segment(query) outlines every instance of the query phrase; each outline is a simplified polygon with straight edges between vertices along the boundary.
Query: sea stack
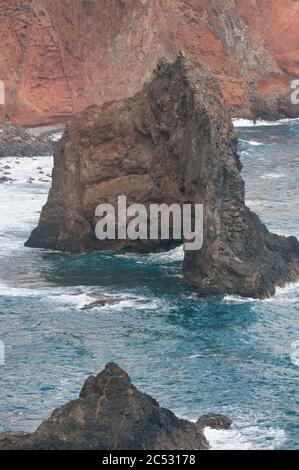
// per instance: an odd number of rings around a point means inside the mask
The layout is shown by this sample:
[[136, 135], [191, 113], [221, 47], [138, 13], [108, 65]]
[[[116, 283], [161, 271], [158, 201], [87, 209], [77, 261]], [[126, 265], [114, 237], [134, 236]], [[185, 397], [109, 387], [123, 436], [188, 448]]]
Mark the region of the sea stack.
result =
[[116, 205], [118, 194], [127, 195], [128, 204], [140, 203], [146, 206], [152, 203], [180, 204], [201, 203], [204, 207], [204, 245], [199, 251], [186, 251], [183, 266], [184, 277], [196, 286], [200, 296], [234, 294], [247, 297], [264, 298], [274, 295], [276, 287], [298, 280], [299, 274], [299, 241], [295, 238], [271, 234], [255, 214], [246, 207], [244, 182], [241, 176], [242, 167], [237, 151], [237, 140], [216, 80], [205, 66], [195, 65], [181, 52], [173, 64], [161, 59], [151, 80], [134, 97], [89, 108], [68, 125], [54, 155], [53, 181], [48, 200], [42, 211], [38, 227], [31, 234], [26, 246], [77, 252], [108, 249], [146, 252], [167, 250], [176, 245], [175, 240], [129, 240], [99, 241], [95, 235], [95, 209], [100, 202]]
[[86, 380], [78, 399], [72, 401], [53, 412], [49, 419], [43, 422], [33, 434], [22, 434], [0, 433], [0, 450], [14, 449], [19, 450], [39, 449], [46, 450], [204, 450], [209, 448], [209, 444], [204, 435], [203, 428], [228, 429], [231, 425], [231, 420], [225, 416], [212, 414], [203, 416], [196, 423], [177, 418], [172, 412], [159, 406], [156, 400], [135, 388], [126, 372], [116, 364], [108, 363], [102, 372], [95, 377], [91, 376]]

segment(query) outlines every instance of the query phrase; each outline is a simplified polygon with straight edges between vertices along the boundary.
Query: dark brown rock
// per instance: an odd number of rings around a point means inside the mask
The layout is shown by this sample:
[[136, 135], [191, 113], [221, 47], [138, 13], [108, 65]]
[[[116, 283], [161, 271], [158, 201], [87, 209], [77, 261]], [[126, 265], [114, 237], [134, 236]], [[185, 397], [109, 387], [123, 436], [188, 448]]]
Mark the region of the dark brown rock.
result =
[[[91, 376], [86, 381], [80, 393], [79, 399], [69, 402], [61, 408], [54, 411], [49, 419], [43, 422], [33, 434], [12, 434], [4, 433], [0, 434], [0, 450], [7, 449], [67, 449], [112, 450], [134, 449], [157, 450], [179, 450], [208, 449], [209, 445], [203, 433], [203, 426], [178, 418], [170, 411], [159, 406], [158, 402], [151, 397], [137, 390], [132, 384], [128, 375], [117, 364], [109, 363], [101, 373], [95, 377]], [[213, 419], [218, 426], [223, 417], [221, 417]], [[213, 422], [209, 421], [208, 425], [213, 427]]]
[[118, 300], [114, 299], [102, 298], [104, 299], [99, 299], [86, 305], [82, 307], [82, 310], [90, 310], [94, 308], [107, 306], [110, 305], [114, 305], [119, 302]]
[[108, 202], [115, 205], [119, 194], [126, 194], [128, 203], [141, 203], [147, 206], [151, 203], [202, 203], [204, 207], [204, 247], [197, 251], [186, 251], [183, 270], [186, 279], [196, 285], [200, 296], [235, 294], [243, 296], [265, 298], [275, 293], [275, 287], [297, 280], [299, 276], [299, 243], [295, 237], [287, 238], [271, 234], [255, 214], [245, 206], [244, 183], [240, 174], [242, 167], [236, 148], [236, 138], [231, 121], [220, 98], [217, 83], [205, 67], [194, 67], [181, 53], [173, 64], [161, 61], [151, 81], [135, 97], [92, 107], [83, 113], [68, 126], [56, 149], [54, 160], [53, 182], [47, 203], [43, 209], [38, 227], [32, 233], [26, 245], [75, 252], [108, 249], [145, 251], [160, 251], [172, 248], [178, 241], [125, 240], [101, 241], [95, 237], [95, 209], [98, 204]]
[[232, 421], [229, 417], [222, 415], [211, 413], [204, 415], [197, 421], [197, 425], [203, 429], [206, 427], [210, 427], [210, 428], [219, 430], [226, 429], [230, 429], [231, 425], [232, 425]]

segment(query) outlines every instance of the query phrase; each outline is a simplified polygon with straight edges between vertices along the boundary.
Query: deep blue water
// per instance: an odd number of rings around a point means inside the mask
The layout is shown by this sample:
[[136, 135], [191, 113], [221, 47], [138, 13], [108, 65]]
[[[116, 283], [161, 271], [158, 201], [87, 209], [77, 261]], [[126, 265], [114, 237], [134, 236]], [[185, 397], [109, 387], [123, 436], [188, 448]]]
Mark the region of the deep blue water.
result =
[[[0, 430], [32, 430], [56, 407], [77, 396], [86, 376], [99, 372], [108, 361], [116, 361], [127, 370], [138, 387], [154, 396], [162, 405], [170, 408], [178, 415], [193, 419], [208, 411], [226, 413], [235, 421], [232, 431], [217, 432], [209, 431], [208, 436], [214, 448], [299, 448], [298, 437], [299, 396], [298, 392], [299, 364], [299, 284], [280, 290], [272, 300], [264, 301], [226, 297], [222, 299], [198, 300], [193, 289], [181, 277], [182, 248], [160, 255], [127, 255], [96, 253], [76, 256], [22, 247], [23, 243], [38, 220], [38, 213], [45, 200], [50, 182], [39, 181], [41, 167], [47, 175], [51, 167], [51, 158], [26, 159], [17, 163], [16, 159], [0, 160], [0, 174], [9, 163], [10, 171], [16, 182], [0, 185], [0, 338], [5, 344], [5, 365], [0, 366]], [[258, 213], [271, 229], [281, 233], [299, 236], [299, 120], [278, 125], [238, 129], [248, 205]], [[115, 305], [82, 311], [83, 306], [104, 296], [111, 296]], [[29, 184], [28, 177], [34, 175], [35, 180]]]

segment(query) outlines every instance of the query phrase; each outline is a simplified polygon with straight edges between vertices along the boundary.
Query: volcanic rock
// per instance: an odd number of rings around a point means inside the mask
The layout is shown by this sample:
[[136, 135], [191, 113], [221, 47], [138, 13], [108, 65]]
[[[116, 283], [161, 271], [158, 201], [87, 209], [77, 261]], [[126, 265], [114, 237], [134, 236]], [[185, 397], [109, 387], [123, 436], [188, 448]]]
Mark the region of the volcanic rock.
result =
[[0, 79], [5, 84], [5, 106], [0, 106], [0, 119], [8, 115], [14, 124], [30, 126], [68, 121], [71, 117], [93, 103], [97, 104], [134, 95], [150, 77], [161, 56], [173, 61], [179, 50], [184, 50], [196, 64], [205, 63], [219, 79], [222, 93], [234, 115], [246, 117], [264, 117], [299, 116], [299, 105], [293, 105], [290, 100], [290, 82], [299, 77], [298, 43], [299, 3], [293, 0], [66, 0], [0, 0], [0, 34], [1, 46]]
[[[91, 376], [86, 381], [80, 393], [79, 398], [70, 402], [53, 412], [49, 419], [43, 422], [33, 434], [14, 434], [4, 433], [0, 434], [0, 450], [7, 449], [14, 449], [21, 450], [25, 449], [74, 450], [136, 450], [140, 449], [149, 450], [201, 450], [208, 449], [209, 445], [203, 433], [203, 425], [179, 419], [170, 411], [159, 406], [156, 400], [135, 388], [126, 372], [114, 363], [109, 363], [102, 372], [95, 377]], [[228, 418], [218, 415], [217, 428], [222, 420], [226, 427]], [[213, 422], [209, 421], [208, 425], [213, 427]]]
[[84, 310], [92, 310], [92, 309], [101, 307], [115, 305], [119, 301], [115, 299], [101, 298], [103, 299], [99, 299], [88, 304], [83, 306], [81, 309]]
[[14, 156], [20, 157], [29, 156], [52, 156], [54, 152], [55, 142], [54, 137], [61, 128], [49, 130], [40, 130], [39, 132], [33, 133], [26, 129], [15, 127], [9, 122], [4, 122], [0, 127], [0, 158]]
[[197, 421], [197, 425], [204, 429], [206, 427], [219, 430], [230, 429], [231, 425], [232, 425], [232, 421], [229, 417], [213, 413], [209, 413], [209, 414], [204, 415]]
[[287, 238], [271, 234], [255, 214], [244, 205], [244, 183], [240, 174], [242, 167], [236, 148], [237, 141], [231, 121], [220, 98], [218, 84], [205, 66], [193, 66], [184, 54], [180, 54], [173, 64], [161, 61], [151, 81], [132, 98], [91, 107], [68, 125], [63, 137], [56, 147], [54, 158], [53, 184], [38, 226], [31, 235], [26, 245], [75, 252], [108, 249], [139, 251], [160, 251], [174, 247], [178, 240], [125, 240], [99, 241], [95, 235], [95, 209], [99, 203], [109, 203], [115, 206], [119, 194], [127, 195], [127, 204], [141, 203], [147, 206], [152, 203], [180, 204], [199, 203], [204, 204], [204, 243], [201, 250], [185, 252], [183, 271], [185, 278], [197, 286], [199, 295], [204, 296], [228, 294], [264, 298], [274, 294], [276, 285], [282, 286], [299, 278], [299, 243], [295, 237]]

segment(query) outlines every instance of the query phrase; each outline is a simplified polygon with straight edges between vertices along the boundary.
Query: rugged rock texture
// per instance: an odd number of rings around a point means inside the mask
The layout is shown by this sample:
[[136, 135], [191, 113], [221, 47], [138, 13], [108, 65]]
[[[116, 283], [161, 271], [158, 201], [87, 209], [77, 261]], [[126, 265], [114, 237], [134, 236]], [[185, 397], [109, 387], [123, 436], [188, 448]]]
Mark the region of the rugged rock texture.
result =
[[33, 133], [22, 128], [18, 128], [9, 123], [5, 122], [0, 127], [0, 157], [19, 156], [17, 157], [28, 156], [53, 156], [55, 143], [57, 138], [56, 135], [60, 135], [62, 132], [62, 128], [55, 128], [51, 130], [40, 130], [39, 132], [35, 129]]
[[234, 114], [240, 116], [256, 116], [271, 117], [299, 115], [299, 106], [290, 105], [290, 80], [299, 77], [298, 33], [299, 17], [299, 2], [291, 0], [87, 0], [0, 0], [0, 37], [1, 41], [0, 78], [6, 85], [6, 107], [0, 106], [0, 115], [8, 117], [17, 125], [30, 125], [66, 121], [77, 112], [92, 104], [96, 104], [133, 95], [150, 77], [159, 59], [163, 57], [173, 60], [179, 50], [185, 50], [195, 63], [206, 63], [217, 76], [221, 84], [222, 92]]
[[0, 434], [0, 450], [7, 449], [46, 449], [122, 450], [196, 450], [208, 449], [209, 445], [202, 430], [205, 426], [227, 429], [232, 424], [228, 417], [217, 415], [205, 416], [203, 421], [199, 420], [197, 424], [178, 418], [170, 411], [160, 407], [156, 400], [136, 389], [132, 384], [128, 375], [117, 364], [109, 363], [101, 373], [95, 377], [91, 376], [86, 381], [80, 393], [79, 399], [69, 402], [61, 408], [54, 411], [49, 419], [43, 422], [33, 434], [14, 434], [4, 433]]
[[197, 425], [201, 427], [203, 429], [206, 427], [219, 430], [228, 429], [231, 427], [232, 422], [230, 418], [225, 416], [213, 413], [209, 413], [209, 414], [204, 415], [197, 421]]
[[197, 286], [200, 295], [236, 294], [252, 297], [265, 297], [274, 294], [276, 285], [281, 286], [299, 277], [299, 242], [293, 237], [286, 238], [270, 234], [259, 218], [244, 205], [244, 183], [240, 175], [241, 165], [236, 149], [236, 139], [230, 119], [219, 96], [217, 84], [206, 68], [193, 66], [182, 53], [173, 64], [161, 61], [153, 78], [135, 97], [90, 108], [68, 126], [55, 151], [54, 160], [53, 183], [47, 203], [43, 209], [38, 227], [33, 232], [26, 245], [72, 251], [115, 249], [146, 251], [169, 249], [174, 245], [175, 241], [126, 240], [100, 241], [95, 238], [95, 209], [99, 203], [107, 202], [115, 205], [119, 194], [126, 194], [128, 204], [139, 203], [146, 205], [153, 203], [202, 203], [204, 207], [204, 245], [200, 251], [186, 251], [183, 271], [186, 278]]

